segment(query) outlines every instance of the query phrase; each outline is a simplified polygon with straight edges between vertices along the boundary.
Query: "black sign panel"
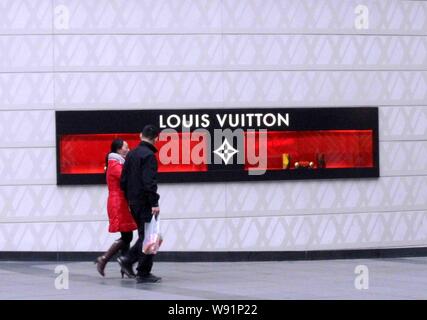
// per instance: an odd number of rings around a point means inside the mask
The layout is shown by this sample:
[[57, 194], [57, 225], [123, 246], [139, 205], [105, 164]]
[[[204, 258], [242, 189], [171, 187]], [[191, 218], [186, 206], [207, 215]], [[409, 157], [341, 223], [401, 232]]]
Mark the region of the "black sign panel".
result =
[[161, 139], [157, 145], [159, 149], [159, 182], [209, 182], [336, 178], [363, 178], [379, 176], [378, 120], [378, 107], [346, 107], [344, 108], [280, 108], [222, 109], [135, 110], [81, 111], [56, 111], [57, 171], [58, 184], [96, 184], [105, 183], [105, 176], [103, 172], [103, 163], [111, 141], [114, 137], [124, 137], [131, 147], [136, 147], [139, 139], [139, 133], [146, 124], [154, 124], [162, 130]]

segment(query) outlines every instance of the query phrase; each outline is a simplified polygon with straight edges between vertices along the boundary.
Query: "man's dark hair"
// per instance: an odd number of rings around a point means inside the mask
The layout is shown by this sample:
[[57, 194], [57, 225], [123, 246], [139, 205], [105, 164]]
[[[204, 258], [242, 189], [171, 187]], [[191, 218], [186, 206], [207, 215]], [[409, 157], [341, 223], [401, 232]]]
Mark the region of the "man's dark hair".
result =
[[150, 124], [148, 125], [147, 125], [143, 128], [142, 133], [143, 136], [148, 139], [153, 140], [158, 137], [159, 133], [159, 129], [155, 126]]

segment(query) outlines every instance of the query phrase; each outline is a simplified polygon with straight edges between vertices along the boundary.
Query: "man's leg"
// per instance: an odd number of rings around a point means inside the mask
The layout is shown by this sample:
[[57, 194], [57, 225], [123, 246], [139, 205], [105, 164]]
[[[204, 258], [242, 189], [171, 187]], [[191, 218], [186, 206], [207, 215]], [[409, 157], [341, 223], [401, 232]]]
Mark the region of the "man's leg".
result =
[[135, 263], [139, 260], [140, 254], [138, 253], [142, 252], [142, 244], [144, 237], [143, 233], [141, 238], [140, 230], [144, 228], [144, 222], [140, 220], [140, 216], [141, 206], [139, 205], [130, 205], [131, 213], [137, 225], [138, 229], [138, 238], [134, 245], [128, 250], [125, 254], [118, 258], [118, 261], [122, 269], [122, 271], [130, 277], [136, 277], [132, 267], [134, 263]]
[[157, 282], [161, 280], [161, 278], [156, 276], [151, 273], [151, 271], [153, 264], [153, 259], [154, 255], [146, 255], [142, 253], [141, 257], [140, 257], [137, 269], [137, 274], [136, 278], [138, 283], [153, 282]]
[[153, 261], [154, 255], [148, 255], [144, 254], [142, 250], [143, 240], [145, 236], [145, 223], [149, 223], [151, 219], [151, 206], [145, 206], [141, 212], [140, 220], [141, 224], [141, 228], [138, 228], [140, 239], [142, 239], [141, 244], [141, 248], [139, 252], [140, 253], [138, 262], [137, 273], [137, 279], [138, 283], [145, 282], [157, 282], [162, 278], [154, 276], [151, 272], [153, 265]]
[[151, 271], [153, 264], [153, 255], [148, 255], [144, 254], [142, 250], [143, 242], [145, 235], [145, 223], [149, 223], [147, 216], [151, 213], [151, 207], [147, 205], [141, 208], [139, 220], [141, 225], [138, 225], [138, 230], [139, 236], [141, 240], [139, 255], [137, 271], [137, 276], [147, 276]]
[[125, 256], [132, 264], [138, 261], [139, 259], [139, 252], [142, 251], [142, 243], [144, 238], [144, 234], [142, 234], [142, 238], [140, 231], [144, 229], [144, 222], [140, 220], [140, 216], [141, 206], [137, 205], [130, 205], [131, 213], [137, 225], [138, 230], [138, 238], [134, 245], [131, 247]]
[[150, 274], [152, 269], [153, 263], [153, 255], [147, 255], [143, 253], [142, 253], [139, 259], [138, 263], [137, 272], [137, 276], [146, 276]]
[[131, 212], [134, 219], [137, 224], [138, 230], [138, 238], [134, 245], [130, 248], [128, 252], [124, 257], [133, 264], [134, 263], [138, 262], [138, 275], [146, 275], [150, 273], [152, 268], [153, 262], [153, 255], [145, 255], [142, 250], [143, 243], [145, 235], [145, 226], [146, 218], [144, 218], [143, 212], [145, 208], [140, 205], [130, 205]]
[[135, 221], [138, 227], [138, 238], [136, 242], [130, 249], [125, 257], [123, 257], [120, 262], [123, 270], [123, 266], [130, 271], [133, 263], [138, 262], [137, 271], [137, 278], [138, 282], [156, 282], [161, 279], [151, 274], [153, 263], [153, 259], [154, 255], [145, 255], [142, 250], [145, 233], [145, 224], [147, 220], [147, 212], [151, 212], [151, 207], [140, 205], [131, 205], [130, 208]]

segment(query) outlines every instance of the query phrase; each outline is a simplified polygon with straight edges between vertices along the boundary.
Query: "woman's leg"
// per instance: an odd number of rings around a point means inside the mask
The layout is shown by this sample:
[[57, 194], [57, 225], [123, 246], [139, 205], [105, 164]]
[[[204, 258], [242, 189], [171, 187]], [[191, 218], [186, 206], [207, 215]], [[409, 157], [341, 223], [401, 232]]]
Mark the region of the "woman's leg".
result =
[[105, 272], [104, 272], [106, 265], [112, 257], [120, 251], [122, 250], [125, 245], [125, 243], [121, 238], [117, 240], [116, 240], [106, 252], [101, 256], [96, 259], [95, 264], [96, 262], [98, 272], [103, 276], [105, 276]]
[[132, 241], [133, 237], [133, 232], [131, 231], [127, 232], [121, 232], [121, 236], [120, 240], [124, 241], [123, 242], [123, 245], [121, 249], [121, 254], [122, 256], [126, 254], [129, 250], [131, 241]]

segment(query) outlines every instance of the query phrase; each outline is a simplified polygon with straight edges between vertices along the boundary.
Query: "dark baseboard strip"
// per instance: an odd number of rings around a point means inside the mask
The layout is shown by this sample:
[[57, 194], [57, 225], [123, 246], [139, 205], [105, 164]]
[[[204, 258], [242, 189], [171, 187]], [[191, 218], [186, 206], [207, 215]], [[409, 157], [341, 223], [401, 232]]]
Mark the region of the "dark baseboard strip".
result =
[[[310, 260], [356, 259], [392, 258], [407, 257], [427, 257], [427, 247], [413, 247], [409, 248], [394, 248], [372, 249], [331, 250], [311, 251], [264, 251], [212, 252], [159, 252], [155, 261], [174, 262], [227, 262], [250, 261], [287, 261]], [[96, 257], [103, 253], [97, 252], [30, 252], [0, 251], [0, 261], [94, 261]]]

